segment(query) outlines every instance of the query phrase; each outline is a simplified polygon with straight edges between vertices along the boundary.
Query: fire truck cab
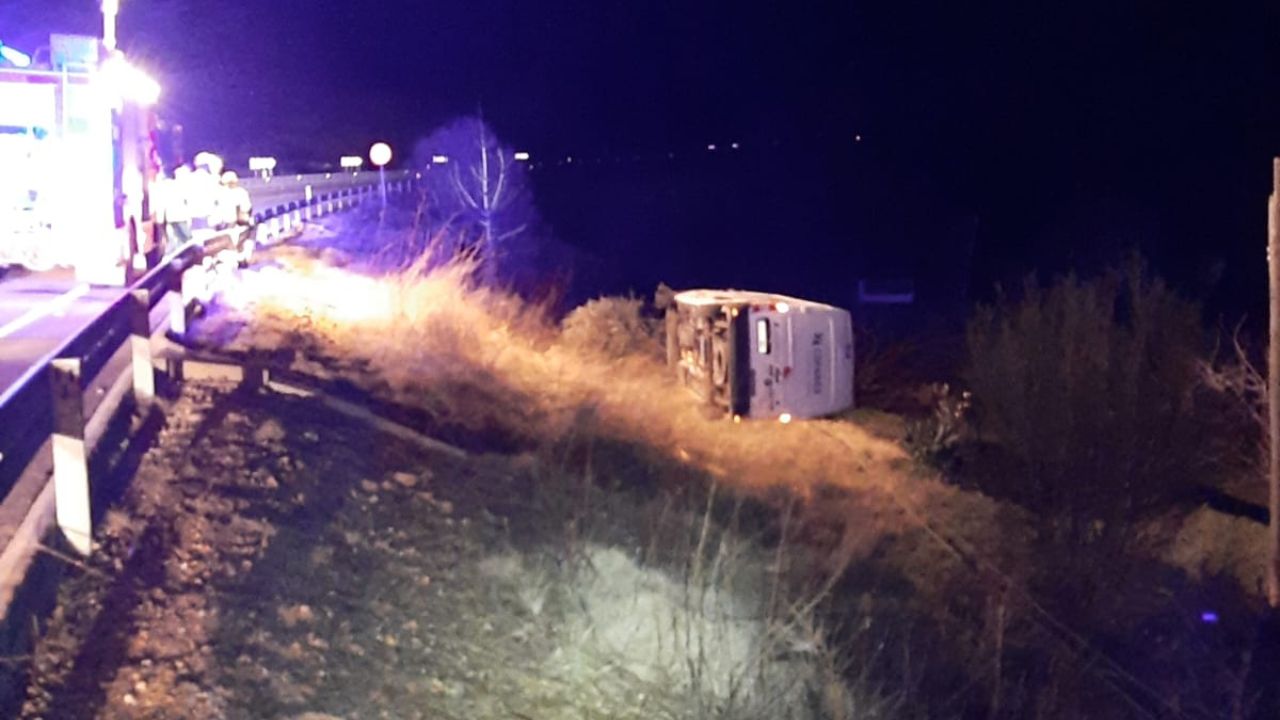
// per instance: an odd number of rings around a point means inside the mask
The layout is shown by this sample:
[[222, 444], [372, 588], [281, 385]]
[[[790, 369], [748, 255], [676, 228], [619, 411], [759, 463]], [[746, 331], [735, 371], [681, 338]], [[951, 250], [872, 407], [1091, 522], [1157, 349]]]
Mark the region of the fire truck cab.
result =
[[151, 109], [160, 87], [116, 51], [107, 51], [100, 38], [54, 34], [46, 51], [42, 49], [26, 67], [0, 65], [0, 265], [20, 265], [37, 271], [58, 267], [73, 267], [78, 280], [95, 284], [122, 285], [157, 259], [163, 246], [151, 199], [161, 172], [155, 117]]

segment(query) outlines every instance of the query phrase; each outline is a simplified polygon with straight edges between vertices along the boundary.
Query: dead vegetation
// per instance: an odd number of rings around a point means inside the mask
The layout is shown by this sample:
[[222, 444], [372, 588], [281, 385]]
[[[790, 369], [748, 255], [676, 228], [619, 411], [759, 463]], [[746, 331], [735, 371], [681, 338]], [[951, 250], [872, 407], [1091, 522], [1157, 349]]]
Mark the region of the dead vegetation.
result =
[[[640, 482], [656, 483], [663, 467], [686, 466], [698, 470], [700, 485], [719, 484], [722, 496], [759, 504], [777, 513], [790, 506], [798, 543], [812, 552], [843, 599], [855, 584], [907, 583], [888, 599], [857, 589], [867, 611], [888, 625], [899, 624], [904, 613], [928, 619], [901, 639], [912, 645], [942, 640], [966, 658], [994, 653], [986, 616], [994, 579], [975, 574], [965, 557], [980, 557], [1006, 579], [1025, 577], [1029, 531], [1025, 517], [1015, 508], [952, 488], [919, 470], [900, 446], [846, 421], [822, 421], [789, 426], [711, 421], [675, 387], [656, 353], [646, 351], [652, 331], [635, 299], [582, 309], [562, 325], [514, 295], [478, 285], [465, 260], [436, 265], [428, 273], [412, 269], [366, 284], [362, 275], [316, 262], [305, 254], [290, 253], [285, 273], [247, 275], [235, 304], [252, 321], [227, 350], [249, 354], [273, 349], [282, 336], [309, 348], [294, 359], [294, 368], [342, 365], [362, 370], [343, 376], [380, 397], [424, 411], [434, 426], [501, 435], [519, 447], [540, 447], [586, 433], [594, 442], [637, 448], [643, 455], [599, 466], [602, 471], [639, 464]], [[903, 687], [919, 681], [927, 663], [887, 659], [872, 645], [866, 654], [879, 658], [867, 676], [890, 677]], [[845, 650], [876, 635], [856, 631], [841, 611], [833, 629]], [[946, 714], [974, 704], [974, 697], [962, 691], [938, 708]], [[949, 675], [936, 682], [953, 692], [975, 681]], [[852, 564], [862, 569], [856, 582], [844, 570]]]
[[[884, 686], [874, 665], [836, 647], [822, 611], [844, 567], [818, 564], [783, 517], [758, 523], [761, 510], [705, 487], [639, 487], [624, 478], [592, 475], [628, 449], [601, 445], [583, 431], [517, 456], [431, 454], [326, 411], [314, 402], [191, 385], [169, 408], [170, 426], [145, 460], [122, 508], [112, 511], [98, 536], [100, 551], [67, 582], [36, 658], [22, 717], [71, 718], [426, 718], [509, 717], [564, 718], [907, 718], [907, 697]], [[879, 634], [859, 626], [869, 644]], [[672, 467], [691, 480], [697, 471]]]
[[[536, 693], [534, 717], [556, 717], [559, 712], [602, 717], [776, 717], [784, 706], [797, 717], [1129, 717], [1160, 710], [1197, 692], [1184, 648], [1157, 647], [1137, 678], [1042, 611], [1031, 596], [1033, 517], [1016, 506], [952, 487], [918, 466], [884, 426], [839, 420], [781, 425], [711, 421], [675, 386], [651, 347], [653, 329], [638, 300], [607, 300], [557, 323], [543, 307], [475, 282], [474, 267], [465, 260], [421, 261], [389, 276], [336, 266], [304, 248], [280, 248], [231, 289], [228, 312], [214, 313], [201, 330], [223, 350], [358, 388], [364, 396], [405, 408], [421, 428], [504, 451], [514, 468], [472, 477], [462, 486], [502, 496], [484, 506], [506, 538], [465, 559], [447, 551], [448, 568], [475, 568], [485, 588], [444, 606], [448, 621], [426, 627], [419, 641], [435, 638], [453, 654], [452, 669], [428, 684], [437, 717], [479, 717], [525, 710], [474, 705], [467, 674], [502, 665], [524, 674], [501, 678]], [[344, 532], [418, 533], [419, 544], [448, 543], [449, 531], [416, 512]], [[322, 603], [298, 600], [258, 611], [238, 627], [247, 636], [268, 617], [290, 630], [306, 627]], [[551, 622], [564, 633], [532, 653], [529, 633], [492, 621], [505, 613]], [[312, 707], [355, 718], [361, 699], [285, 694], [296, 700], [279, 711]], [[338, 567], [332, 581], [373, 589], [404, 580], [367, 573], [355, 563]], [[1125, 609], [1114, 628], [1146, 622], [1166, 609], [1154, 601]], [[519, 648], [447, 646], [492, 633], [515, 632]], [[437, 494], [423, 508], [435, 512], [467, 506], [459, 497]], [[1234, 625], [1208, 650], [1215, 659], [1242, 631]], [[412, 504], [366, 502], [382, 512]], [[362, 700], [379, 708], [389, 690]], [[268, 684], [255, 702], [265, 703], [277, 689]], [[444, 569], [421, 567], [434, 584]], [[379, 623], [419, 622], [399, 615]], [[1215, 668], [1236, 677], [1248, 668]], [[397, 655], [374, 657], [385, 668]], [[555, 524], [536, 532], [522, 524]], [[305, 551], [295, 536], [292, 554]]]

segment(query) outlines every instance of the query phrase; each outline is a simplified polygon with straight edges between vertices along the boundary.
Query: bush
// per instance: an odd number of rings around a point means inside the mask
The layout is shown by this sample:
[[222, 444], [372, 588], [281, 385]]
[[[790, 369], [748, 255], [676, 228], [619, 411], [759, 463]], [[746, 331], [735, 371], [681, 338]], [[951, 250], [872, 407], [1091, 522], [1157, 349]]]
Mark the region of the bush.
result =
[[562, 324], [562, 340], [571, 348], [604, 354], [609, 357], [621, 357], [632, 355], [663, 357], [660, 322], [644, 315], [644, 302], [639, 298], [614, 296], [594, 299], [570, 312]]
[[1026, 484], [1028, 502], [1048, 520], [1046, 540], [1074, 547], [1117, 548], [1130, 524], [1179, 497], [1193, 485], [1209, 460], [1200, 443], [1202, 425], [1197, 416], [1197, 367], [1202, 340], [1197, 306], [1178, 296], [1135, 261], [1123, 270], [1112, 270], [1091, 281], [1068, 275], [1045, 289], [1029, 278], [1019, 299], [1003, 296], [993, 305], [978, 309], [966, 332], [970, 359], [966, 378], [979, 405], [984, 433], [999, 442]]

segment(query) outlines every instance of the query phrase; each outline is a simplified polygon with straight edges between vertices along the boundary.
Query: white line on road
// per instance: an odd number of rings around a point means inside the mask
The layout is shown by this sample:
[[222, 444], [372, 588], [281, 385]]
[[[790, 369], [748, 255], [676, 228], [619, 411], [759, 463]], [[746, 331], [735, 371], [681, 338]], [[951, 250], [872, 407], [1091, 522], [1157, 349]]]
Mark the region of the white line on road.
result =
[[57, 312], [63, 312], [76, 300], [88, 293], [90, 289], [89, 284], [82, 284], [43, 304], [30, 309], [10, 322], [0, 327], [0, 340], [26, 327], [44, 317]]

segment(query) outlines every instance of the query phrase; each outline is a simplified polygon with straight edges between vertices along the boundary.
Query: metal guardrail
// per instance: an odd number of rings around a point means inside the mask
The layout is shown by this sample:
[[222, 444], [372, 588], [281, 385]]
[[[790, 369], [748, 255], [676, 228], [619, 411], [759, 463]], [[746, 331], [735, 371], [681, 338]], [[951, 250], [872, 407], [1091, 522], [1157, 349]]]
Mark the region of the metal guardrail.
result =
[[[154, 380], [151, 374], [150, 338], [153, 333], [150, 314], [169, 292], [181, 290], [181, 274], [201, 251], [195, 245], [173, 255], [125, 291], [83, 329], [32, 365], [22, 377], [0, 396], [0, 501], [4, 500], [51, 436], [55, 439], [54, 457], [55, 474], [67, 472], [66, 462], [78, 455], [83, 465], [93, 449], [84, 429], [107, 424], [120, 404], [106, 399], [87, 406], [84, 396], [93, 384], [103, 381], [111, 388], [119, 384], [126, 373], [134, 376], [134, 397], [140, 404], [149, 402], [154, 393]], [[113, 369], [112, 362], [128, 342], [134, 346], [129, 365], [113, 377], [100, 377]], [[83, 444], [78, 448], [59, 447], [62, 436]], [[69, 532], [79, 532], [88, 528], [63, 527]]]
[[[114, 443], [104, 443], [126, 408], [151, 406], [156, 390], [156, 362], [152, 354], [152, 337], [166, 330], [184, 334], [191, 286], [189, 271], [203, 273], [229, 249], [241, 256], [242, 230], [202, 235], [167, 255], [160, 264], [126, 289], [84, 328], [30, 366], [18, 380], [0, 393], [0, 537], [0, 657], [24, 657], [35, 644], [39, 619], [48, 613], [61, 575], [58, 565], [49, 563], [46, 544], [58, 532], [74, 552], [87, 556], [92, 550], [93, 502], [104, 478], [93, 477], [99, 453], [115, 452]], [[309, 219], [355, 206], [380, 192], [377, 184], [366, 184], [314, 193], [301, 186], [298, 198], [270, 205], [255, 216], [268, 240], [279, 239]], [[0, 714], [17, 699], [13, 679], [22, 675], [20, 666], [0, 664]], [[388, 177], [388, 192], [404, 192], [414, 185], [408, 177]], [[168, 314], [157, 311], [167, 298]]]
[[[207, 235], [173, 251], [156, 267], [128, 288], [87, 326], [31, 366], [16, 382], [0, 394], [0, 504], [4, 501], [52, 437], [59, 526], [80, 552], [88, 552], [91, 533], [87, 508], [90, 480], [87, 475], [87, 461], [96, 440], [85, 428], [105, 425], [113, 418], [121, 403], [84, 397], [90, 386], [122, 387], [124, 378], [132, 374], [134, 401], [146, 405], [154, 395], [154, 370], [149, 341], [158, 329], [152, 326], [151, 311], [172, 292], [168, 325], [175, 333], [185, 332], [190, 289], [183, 285], [186, 270], [206, 266], [219, 253], [240, 243], [235, 230]], [[375, 173], [369, 182], [312, 193], [313, 184], [294, 181], [299, 197], [260, 210], [255, 216], [263, 243], [279, 239], [309, 219], [351, 208], [374, 197], [381, 191]], [[387, 193], [407, 192], [414, 183], [407, 173], [388, 174]], [[101, 377], [114, 371], [126, 343], [133, 347], [130, 363], [115, 376]], [[75, 517], [79, 503], [84, 503], [84, 518]], [[0, 545], [0, 560], [7, 548]]]
[[[259, 227], [260, 239], [269, 241], [289, 232], [307, 220], [351, 207], [373, 197], [381, 192], [381, 179], [377, 173], [362, 172], [357, 174], [318, 174], [275, 177], [268, 181], [247, 178], [243, 183], [255, 205], [254, 218]], [[409, 170], [386, 173], [387, 194], [404, 193], [412, 188], [416, 178]], [[260, 200], [265, 196], [269, 200], [265, 203]]]

